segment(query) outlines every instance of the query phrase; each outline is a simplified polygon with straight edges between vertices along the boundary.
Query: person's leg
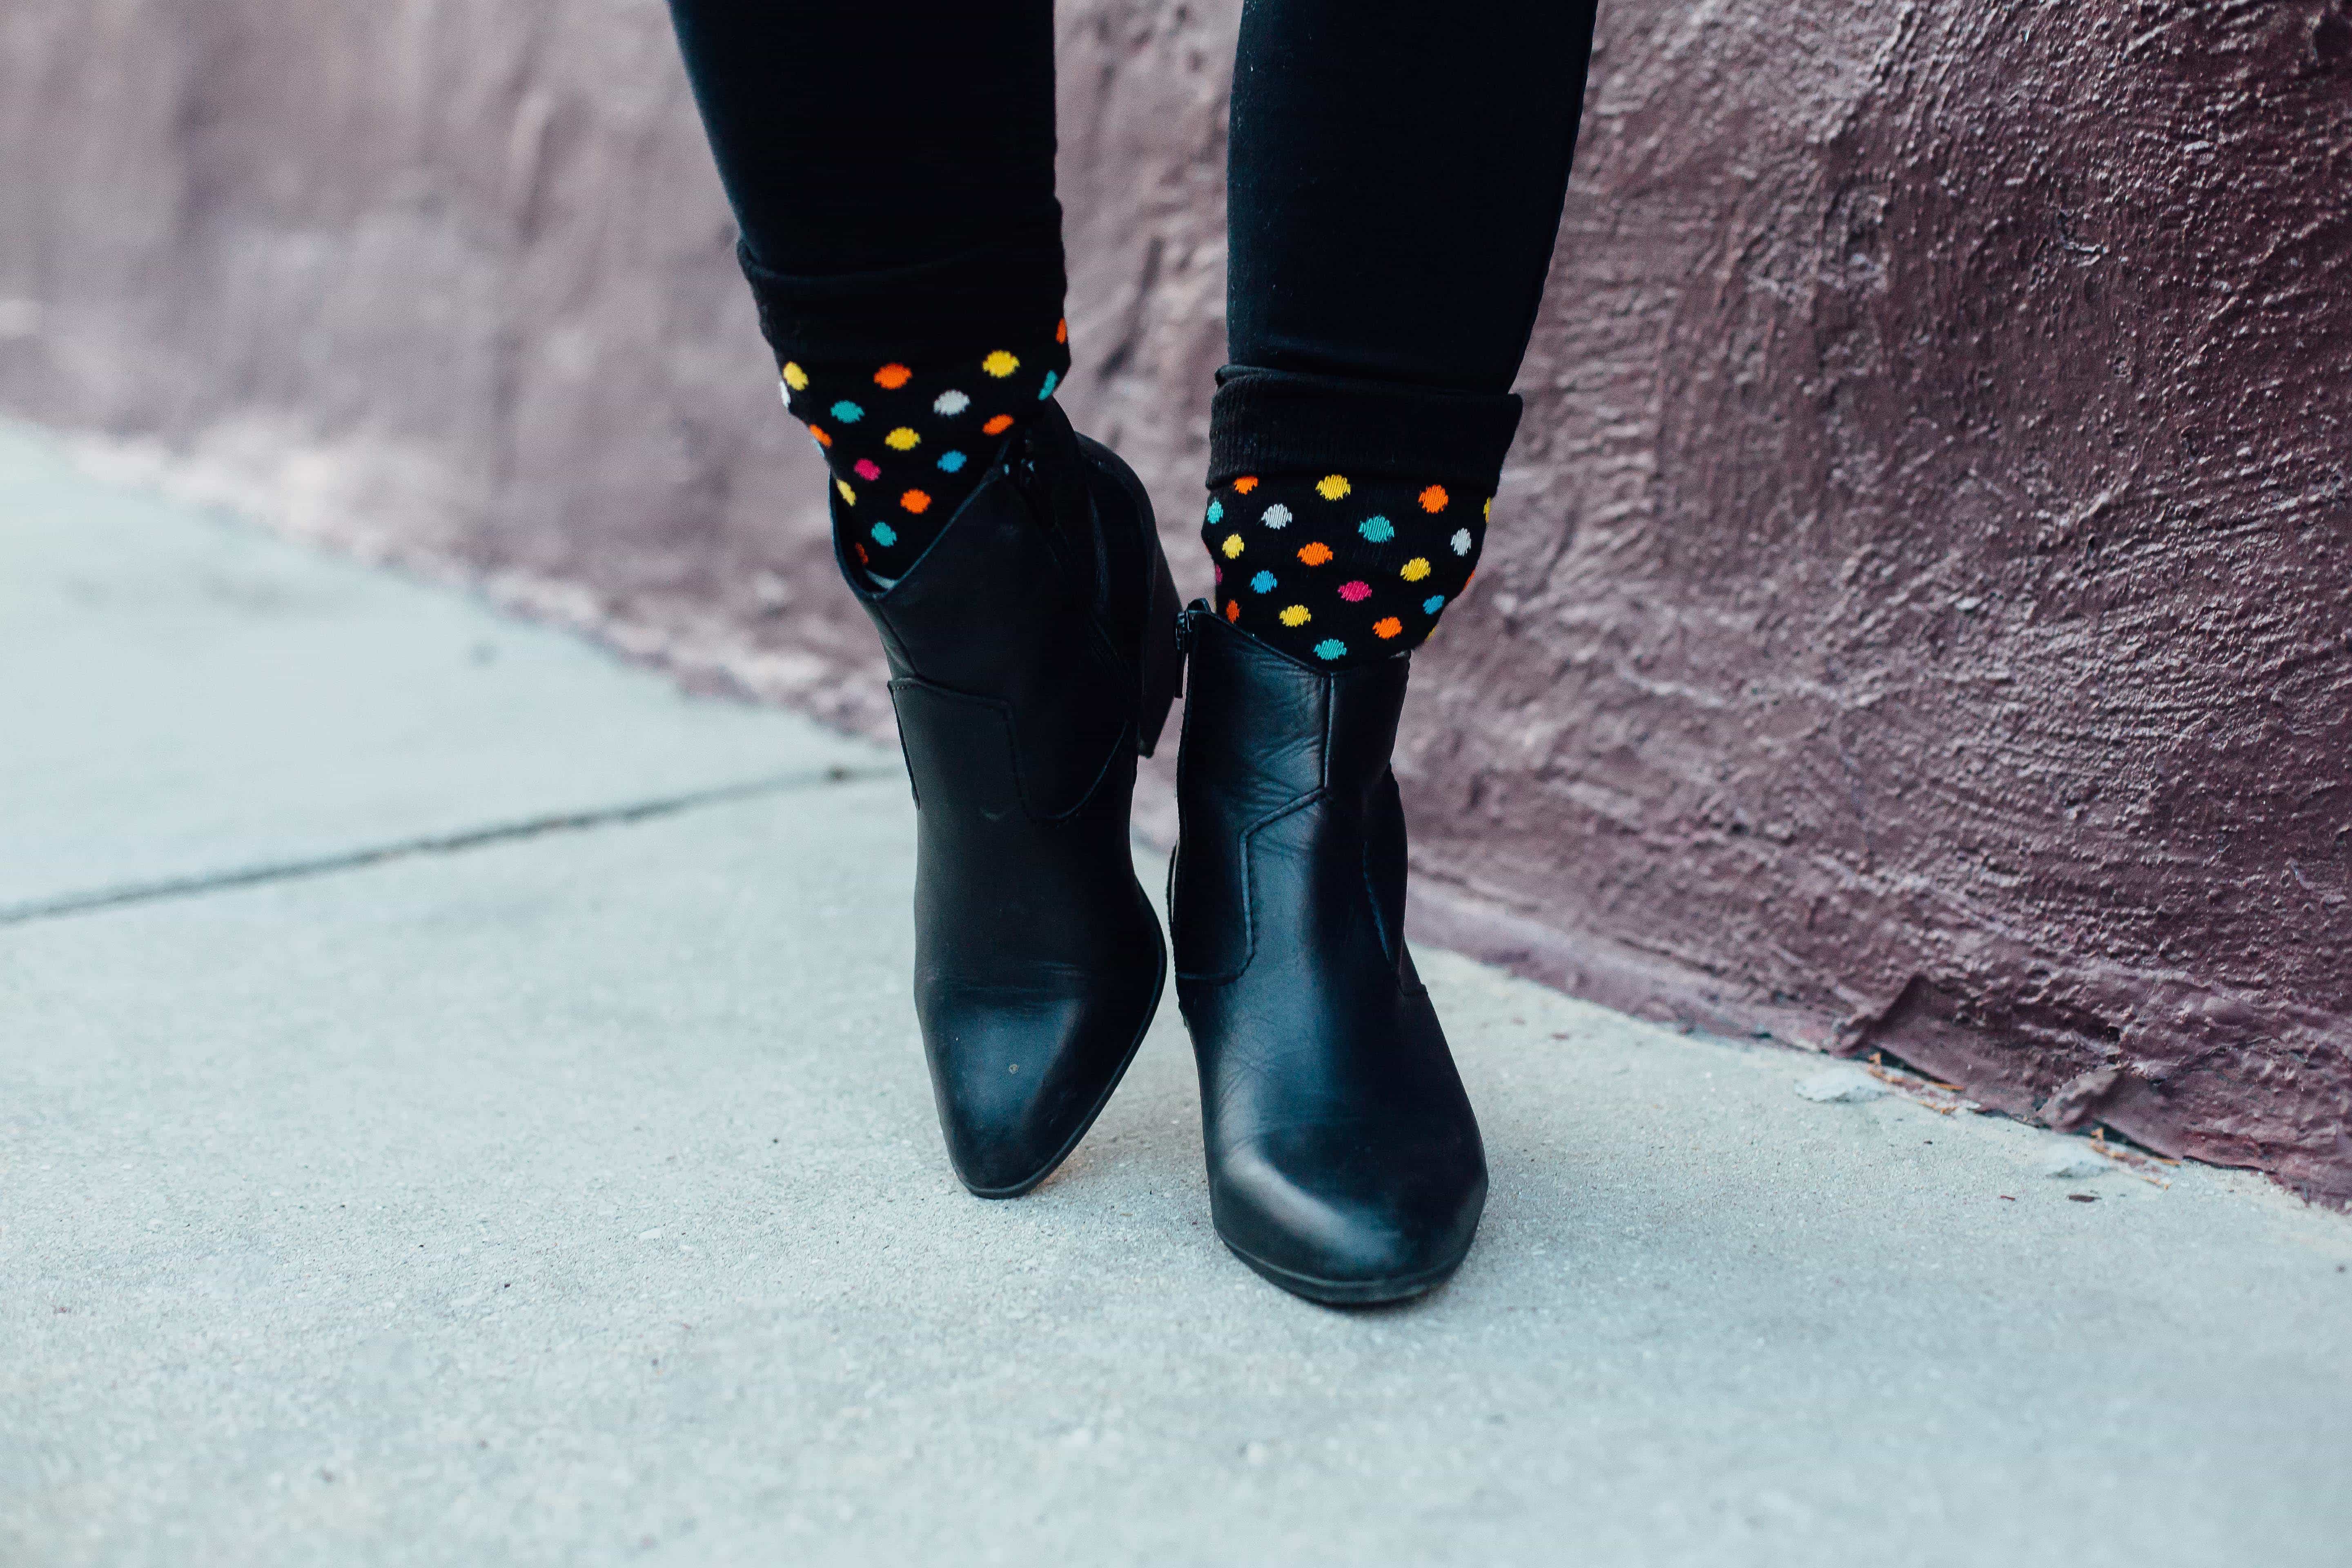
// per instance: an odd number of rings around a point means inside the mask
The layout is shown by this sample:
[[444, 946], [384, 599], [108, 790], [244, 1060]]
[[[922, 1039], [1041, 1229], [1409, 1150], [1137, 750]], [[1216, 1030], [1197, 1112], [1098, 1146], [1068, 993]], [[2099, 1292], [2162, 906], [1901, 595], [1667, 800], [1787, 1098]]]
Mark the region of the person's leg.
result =
[[1229, 169], [1229, 358], [1213, 406], [1207, 541], [1219, 574], [1219, 610], [1246, 631], [1320, 665], [1345, 667], [1419, 645], [1473, 572], [1519, 402], [1508, 392], [1532, 328], [1559, 222], [1578, 126], [1594, 10], [1592, 0], [1504, 0], [1465, 7], [1421, 0], [1250, 0], [1244, 15], [1233, 101]]
[[1067, 370], [1059, 207], [1054, 195], [1054, 66], [1051, 0], [979, 5], [921, 3], [885, 6], [807, 0], [672, 0], [673, 16], [693, 87], [742, 237], [741, 255], [793, 411], [822, 447], [835, 480], [845, 558], [874, 578], [895, 581], [921, 552]]
[[1248, 1264], [1286, 1289], [1328, 1303], [1390, 1300], [1431, 1288], [1466, 1255], [1484, 1204], [1487, 1175], [1476, 1121], [1405, 944], [1406, 827], [1390, 761], [1410, 659], [1470, 576], [1519, 405], [1508, 390], [1531, 329], [1557, 229], [1589, 57], [1591, 0], [1500, 0], [1470, 7], [1423, 0], [1248, 0], [1237, 62], [1231, 149], [1231, 358], [1213, 403], [1207, 539], [1219, 573], [1217, 605], [1186, 616], [1191, 660], [1178, 789], [1181, 837], [1171, 887], [1179, 995], [1200, 1063], [1211, 1193], [1217, 1233]]
[[1156, 916], [1134, 873], [1129, 816], [1138, 753], [1154, 746], [1177, 683], [1176, 594], [1142, 486], [1113, 453], [1077, 436], [1051, 396], [1067, 364], [1058, 210], [1055, 198], [1051, 0], [972, 5], [791, 0], [672, 0], [689, 70], [743, 234], [742, 257], [789, 397], [832, 466], [836, 548], [851, 590], [879, 631], [917, 814], [914, 995], [949, 1152], [960, 1178], [981, 1196], [1013, 1196], [1036, 1184], [1069, 1152], [1110, 1095], [1156, 1010], [1166, 967]]

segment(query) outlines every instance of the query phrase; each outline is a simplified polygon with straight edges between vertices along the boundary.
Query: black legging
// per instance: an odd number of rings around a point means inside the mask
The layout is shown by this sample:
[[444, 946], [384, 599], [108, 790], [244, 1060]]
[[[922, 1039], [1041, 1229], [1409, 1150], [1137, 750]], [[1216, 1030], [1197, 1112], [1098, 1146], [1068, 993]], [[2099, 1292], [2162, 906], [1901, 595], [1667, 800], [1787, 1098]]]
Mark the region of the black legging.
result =
[[[1594, 0], [1247, 0], [1234, 73], [1229, 170], [1229, 365], [1216, 408], [1213, 470], [1380, 458], [1395, 448], [1498, 468], [1518, 410], [1507, 392], [1531, 331], [1559, 219], [1589, 57]], [[855, 354], [907, 353], [910, 338], [965, 347], [996, 340], [1007, 317], [1051, 325], [1065, 283], [1054, 173], [1053, 17], [1049, 0], [877, 5], [844, 0], [671, 0], [688, 69], [744, 238], [744, 258], [772, 335]]]

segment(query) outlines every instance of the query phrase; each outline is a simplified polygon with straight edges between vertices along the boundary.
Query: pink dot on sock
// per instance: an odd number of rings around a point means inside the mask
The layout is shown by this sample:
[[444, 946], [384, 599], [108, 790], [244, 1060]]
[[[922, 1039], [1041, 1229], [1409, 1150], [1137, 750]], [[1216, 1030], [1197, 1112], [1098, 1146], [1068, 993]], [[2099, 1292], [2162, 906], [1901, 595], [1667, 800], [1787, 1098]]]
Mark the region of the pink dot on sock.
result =
[[1341, 597], [1350, 603], [1360, 602], [1369, 597], [1370, 594], [1369, 584], [1361, 581], [1351, 581], [1342, 585], [1339, 591]]
[[880, 470], [872, 460], [861, 458], [855, 464], [854, 470], [860, 478], [870, 481], [878, 478]]

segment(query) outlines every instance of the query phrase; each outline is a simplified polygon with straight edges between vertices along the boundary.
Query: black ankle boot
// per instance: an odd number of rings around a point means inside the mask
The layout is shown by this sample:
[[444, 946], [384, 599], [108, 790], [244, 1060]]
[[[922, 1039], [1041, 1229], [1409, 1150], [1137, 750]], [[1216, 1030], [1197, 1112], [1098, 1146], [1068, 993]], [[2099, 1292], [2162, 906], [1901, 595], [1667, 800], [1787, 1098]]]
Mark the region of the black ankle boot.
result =
[[1401, 802], [1389, 764], [1409, 663], [1402, 657], [1330, 674], [1295, 662], [1196, 605], [1183, 618], [1191, 662], [1178, 779], [1181, 841], [1171, 872], [1171, 905], [1179, 1001], [1196, 1047], [1214, 1224], [1224, 1244], [1264, 1278], [1308, 1299], [1339, 1305], [1398, 1300], [1433, 1287], [1457, 1268], [1471, 1244], [1486, 1191], [1486, 1163], [1475, 1120], [1402, 937], [1407, 853]]
[[1167, 968], [1158, 921], [1133, 872], [1129, 817], [1137, 756], [1155, 746], [1180, 671], [1173, 628], [1178, 601], [1141, 485], [1119, 458], [1075, 433], [1057, 407], [1048, 403], [905, 576], [877, 591], [842, 565], [884, 641], [898, 730], [918, 806], [916, 1004], [950, 1160], [963, 1184], [982, 1197], [1013, 1197], [1040, 1183], [1075, 1147], [1117, 1085], [1154, 1016]]

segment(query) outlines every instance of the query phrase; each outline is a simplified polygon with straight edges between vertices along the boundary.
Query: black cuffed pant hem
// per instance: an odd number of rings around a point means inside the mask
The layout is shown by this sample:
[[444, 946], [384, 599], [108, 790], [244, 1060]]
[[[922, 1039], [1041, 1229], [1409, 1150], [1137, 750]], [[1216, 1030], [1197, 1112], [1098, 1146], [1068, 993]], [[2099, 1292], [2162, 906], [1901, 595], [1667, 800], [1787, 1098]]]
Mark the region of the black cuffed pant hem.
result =
[[1211, 407], [1209, 483], [1213, 487], [1243, 476], [1328, 471], [1402, 479], [1444, 478], [1479, 482], [1491, 490], [1516, 432], [1522, 404], [1517, 395], [1454, 393], [1382, 383], [1230, 365], [1221, 370]]
[[1059, 225], [989, 247], [908, 267], [822, 276], [793, 276], [770, 270], [740, 244], [738, 257], [757, 303], [761, 332], [778, 357], [829, 363], [897, 360], [917, 364], [938, 363], [1055, 340], [1063, 314], [1066, 276]]

